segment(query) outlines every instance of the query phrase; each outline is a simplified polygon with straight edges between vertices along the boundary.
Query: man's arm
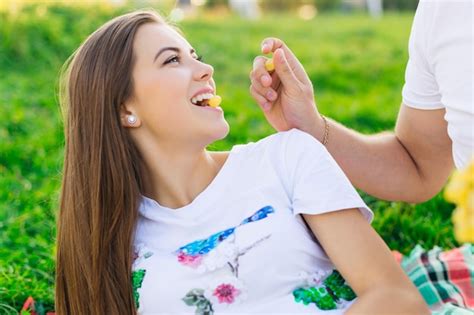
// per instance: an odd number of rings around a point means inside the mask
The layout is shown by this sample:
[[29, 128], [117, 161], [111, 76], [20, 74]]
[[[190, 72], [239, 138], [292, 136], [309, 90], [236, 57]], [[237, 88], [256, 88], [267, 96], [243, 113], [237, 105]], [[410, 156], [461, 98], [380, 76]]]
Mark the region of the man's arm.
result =
[[[387, 132], [375, 135], [363, 135], [347, 128], [337, 122], [329, 121], [329, 141], [327, 145], [328, 150], [344, 171], [354, 186], [378, 198], [388, 200], [400, 200], [408, 202], [422, 202], [431, 198], [441, 190], [453, 168], [451, 141], [447, 133], [447, 124], [444, 118], [445, 110], [421, 110], [402, 105], [398, 116], [395, 133]], [[324, 121], [318, 121], [311, 133], [316, 139], [322, 140], [324, 132]]]
[[[454, 164], [452, 158], [452, 145], [447, 133], [447, 124], [444, 118], [445, 110], [419, 110], [402, 105], [398, 117], [395, 132], [387, 132], [375, 135], [363, 135], [347, 128], [334, 121], [329, 121], [329, 140], [327, 148], [351, 181], [354, 186], [380, 199], [413, 202], [420, 202], [428, 200], [441, 190]], [[264, 69], [265, 57], [256, 57], [250, 77], [252, 83], [250, 89], [251, 93], [263, 110], [265, 117], [276, 130], [280, 131], [297, 128], [311, 134], [320, 141], [324, 139], [325, 124], [318, 112], [315, 104], [312, 84], [297, 58], [283, 42], [276, 38], [268, 38], [263, 41], [262, 52], [266, 54], [274, 51], [275, 72], [270, 74]]]

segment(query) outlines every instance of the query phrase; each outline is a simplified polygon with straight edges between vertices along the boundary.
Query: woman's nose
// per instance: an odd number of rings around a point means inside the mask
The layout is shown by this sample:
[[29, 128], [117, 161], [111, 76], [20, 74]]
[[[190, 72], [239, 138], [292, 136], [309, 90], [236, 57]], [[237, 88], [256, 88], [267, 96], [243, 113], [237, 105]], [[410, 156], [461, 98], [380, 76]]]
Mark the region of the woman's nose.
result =
[[200, 62], [199, 63], [199, 68], [196, 73], [197, 79], [200, 80], [208, 80], [212, 78], [214, 70], [212, 66], [208, 64]]

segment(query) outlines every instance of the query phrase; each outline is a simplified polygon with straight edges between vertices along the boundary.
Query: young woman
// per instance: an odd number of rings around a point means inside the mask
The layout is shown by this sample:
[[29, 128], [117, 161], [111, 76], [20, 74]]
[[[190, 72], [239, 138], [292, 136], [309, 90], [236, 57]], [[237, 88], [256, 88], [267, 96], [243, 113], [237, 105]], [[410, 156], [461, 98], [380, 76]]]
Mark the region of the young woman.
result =
[[216, 92], [212, 67], [202, 62], [195, 51], [182, 35], [152, 11], [140, 11], [118, 17], [102, 26], [88, 38], [74, 54], [65, 73], [62, 99], [66, 118], [66, 149], [60, 210], [58, 224], [56, 306], [58, 314], [131, 314], [188, 313], [209, 314], [225, 312], [244, 314], [251, 313], [377, 313], [385, 312], [422, 314], [428, 312], [421, 297], [392, 257], [387, 247], [369, 224], [372, 214], [323, 146], [308, 134], [298, 130], [282, 132], [253, 143], [234, 146], [230, 152], [212, 152], [205, 150], [209, 144], [226, 136], [229, 130], [222, 108], [208, 106], [208, 101]]

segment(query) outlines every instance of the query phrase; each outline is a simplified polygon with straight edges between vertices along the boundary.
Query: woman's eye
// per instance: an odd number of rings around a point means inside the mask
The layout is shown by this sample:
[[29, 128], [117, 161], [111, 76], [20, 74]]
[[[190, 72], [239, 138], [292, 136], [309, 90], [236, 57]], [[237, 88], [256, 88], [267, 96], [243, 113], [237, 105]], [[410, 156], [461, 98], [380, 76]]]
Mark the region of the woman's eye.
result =
[[173, 63], [175, 62], [179, 62], [179, 58], [178, 56], [174, 56], [165, 61], [165, 64]]
[[[168, 59], [164, 62], [165, 66], [166, 64], [175, 63], [179, 63], [180, 61], [180, 57], [178, 55], [174, 55], [176, 56], [173, 56]], [[196, 55], [195, 59], [199, 61], [203, 61], [203, 57], [201, 56]]]
[[196, 58], [196, 60], [203, 62], [202, 61], [204, 60], [202, 55], [198, 55]]

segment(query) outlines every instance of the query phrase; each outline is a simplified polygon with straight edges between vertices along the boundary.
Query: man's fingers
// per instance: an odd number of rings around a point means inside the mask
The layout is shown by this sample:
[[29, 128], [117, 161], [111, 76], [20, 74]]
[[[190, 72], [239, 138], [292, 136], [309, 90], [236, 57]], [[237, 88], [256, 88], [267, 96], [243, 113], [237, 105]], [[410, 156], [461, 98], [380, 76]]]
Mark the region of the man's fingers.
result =
[[275, 71], [288, 92], [298, 93], [299, 87], [299, 82], [294, 73], [288, 62], [282, 49], [277, 49], [274, 54]]
[[258, 80], [263, 86], [267, 87], [271, 85], [272, 83], [272, 78], [268, 72], [265, 68], [265, 62], [268, 59], [262, 56], [257, 56], [254, 60], [253, 65], [253, 69], [249, 76], [252, 81], [256, 81]]
[[251, 80], [251, 87], [253, 87], [256, 92], [267, 100], [269, 101], [273, 101], [276, 100], [277, 96], [277, 94], [275, 90], [274, 90], [270, 87], [266, 87], [261, 84], [259, 80]]
[[257, 91], [253, 85], [251, 85], [250, 88], [250, 93], [252, 96], [257, 102], [261, 108], [265, 111], [269, 110], [271, 107], [271, 102], [270, 102]]
[[262, 54], [268, 54], [275, 51], [280, 48], [284, 50], [287, 61], [290, 66], [295, 74], [295, 75], [301, 82], [305, 83], [309, 83], [309, 79], [303, 67], [297, 58], [294, 54], [284, 42], [280, 39], [273, 37], [267, 37], [262, 42]]
[[270, 86], [274, 91], [278, 91], [281, 84], [281, 81], [276, 72], [275, 70], [271, 75], [272, 81], [271, 86]]
[[282, 48], [284, 45], [283, 41], [277, 38], [273, 37], [268, 37], [270, 38], [265, 38], [262, 42], [261, 46], [263, 55], [264, 54], [267, 54], [274, 51], [279, 48]]

